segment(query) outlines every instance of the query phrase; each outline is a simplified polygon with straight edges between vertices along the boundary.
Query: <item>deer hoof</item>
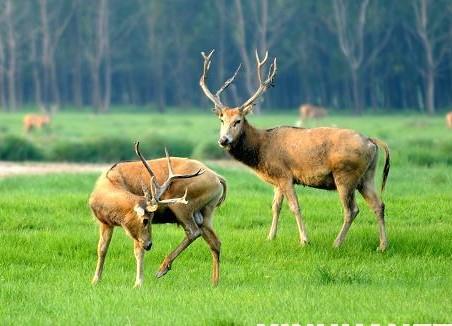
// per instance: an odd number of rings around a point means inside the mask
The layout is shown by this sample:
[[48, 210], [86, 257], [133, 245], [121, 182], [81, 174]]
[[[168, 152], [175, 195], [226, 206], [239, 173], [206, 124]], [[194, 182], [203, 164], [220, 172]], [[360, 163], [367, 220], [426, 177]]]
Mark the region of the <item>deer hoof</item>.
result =
[[386, 251], [387, 247], [388, 246], [386, 242], [385, 243], [381, 243], [379, 246], [378, 248], [377, 246], [377, 251], [382, 252]]
[[156, 274], [155, 276], [158, 278], [160, 278], [166, 274], [167, 274], [167, 272], [171, 269], [168, 265], [168, 267], [164, 267], [159, 270]]
[[307, 239], [301, 239], [300, 241], [300, 245], [302, 246], [306, 246], [310, 244], [309, 240]]

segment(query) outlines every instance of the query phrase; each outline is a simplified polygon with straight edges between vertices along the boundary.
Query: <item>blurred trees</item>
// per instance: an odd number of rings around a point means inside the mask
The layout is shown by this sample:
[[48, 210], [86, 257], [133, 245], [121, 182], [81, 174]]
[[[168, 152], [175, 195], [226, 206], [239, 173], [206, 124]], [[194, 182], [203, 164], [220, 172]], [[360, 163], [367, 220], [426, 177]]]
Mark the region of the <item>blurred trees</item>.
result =
[[278, 57], [278, 72], [275, 88], [266, 94], [263, 108], [292, 108], [306, 102], [340, 109], [353, 108], [355, 112], [380, 108], [425, 110], [434, 114], [435, 109], [450, 106], [452, 101], [452, 2], [448, 0], [415, 0], [411, 1], [373, 0], [334, 0], [328, 1], [298, 0], [236, 0], [232, 1], [140, 0], [34, 0], [24, 1], [0, 0], [0, 104], [3, 111], [13, 111], [25, 104], [38, 105], [47, 110], [64, 106], [82, 107], [87, 106], [100, 113], [108, 111], [110, 105], [149, 105], [163, 112], [167, 106], [208, 106], [198, 86], [202, 63], [200, 51], [216, 50], [209, 82], [212, 89], [218, 88], [241, 62], [244, 67], [223, 101], [232, 105], [247, 98], [256, 86], [254, 53], [257, 48], [261, 56], [268, 47], [270, 56]]

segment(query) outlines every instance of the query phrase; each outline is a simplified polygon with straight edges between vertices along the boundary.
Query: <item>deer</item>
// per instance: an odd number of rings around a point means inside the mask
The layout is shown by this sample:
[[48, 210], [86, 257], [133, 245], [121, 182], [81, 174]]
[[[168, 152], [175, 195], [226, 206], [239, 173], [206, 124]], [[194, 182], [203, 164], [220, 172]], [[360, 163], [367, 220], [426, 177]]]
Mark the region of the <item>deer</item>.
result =
[[98, 283], [102, 275], [105, 259], [112, 236], [114, 227], [122, 227], [128, 236], [133, 239], [136, 264], [136, 270], [135, 287], [141, 287], [144, 279], [144, 253], [152, 248], [152, 224], [174, 223], [182, 226], [185, 232], [185, 238], [171, 253], [166, 256], [156, 274], [157, 279], [164, 276], [171, 268], [173, 262], [193, 241], [202, 236], [209, 246], [212, 256], [212, 282], [215, 287], [219, 283], [219, 264], [221, 243], [212, 227], [213, 214], [216, 208], [225, 201], [227, 188], [225, 179], [198, 161], [184, 158], [170, 157], [165, 148], [166, 159], [162, 158], [148, 161], [142, 155], [139, 148], [139, 142], [135, 143], [135, 151], [141, 161], [123, 162], [117, 163], [100, 175], [89, 198], [89, 205], [93, 214], [99, 225], [99, 240], [97, 250], [98, 261], [92, 282], [93, 286]]
[[269, 67], [267, 75], [263, 79], [262, 70], [268, 58], [268, 50], [262, 60], [256, 52], [258, 88], [253, 95], [240, 106], [230, 108], [221, 102], [220, 95], [234, 80], [240, 67], [236, 71], [215, 94], [210, 91], [206, 81], [214, 50], [207, 54], [202, 52], [203, 66], [199, 84], [204, 94], [214, 105], [213, 111], [220, 119], [220, 132], [218, 144], [234, 158], [251, 168], [259, 178], [273, 186], [274, 192], [272, 207], [272, 221], [268, 239], [273, 240], [276, 236], [280, 212], [283, 199], [287, 199], [291, 213], [295, 216], [301, 246], [309, 243], [306, 227], [300, 209], [294, 186], [299, 185], [328, 190], [337, 190], [343, 209], [343, 224], [333, 244], [334, 247], [340, 247], [344, 241], [347, 233], [359, 211], [355, 198], [355, 191], [358, 190], [375, 214], [379, 228], [379, 250], [384, 251], [388, 244], [385, 228], [384, 210], [385, 206], [375, 189], [375, 175], [378, 158], [378, 149], [383, 148], [385, 152], [385, 161], [381, 191], [384, 190], [390, 167], [390, 156], [387, 144], [376, 138], [366, 137], [353, 130], [328, 127], [322, 127], [309, 129], [287, 126], [281, 126], [269, 129], [260, 129], [253, 126], [247, 121], [247, 115], [252, 112], [257, 99], [273, 84], [277, 69], [276, 57]]
[[41, 129], [46, 126], [50, 125], [51, 121], [51, 119], [50, 115], [46, 114], [26, 114], [23, 119], [23, 127], [25, 132], [27, 133], [31, 131], [33, 129]]
[[328, 115], [328, 111], [325, 108], [308, 104], [304, 104], [300, 106], [299, 110], [300, 120], [301, 124], [303, 124], [309, 120], [313, 119], [317, 119], [325, 117]]
[[452, 110], [450, 113], [449, 111], [446, 115], [446, 124], [449, 129], [452, 129]]

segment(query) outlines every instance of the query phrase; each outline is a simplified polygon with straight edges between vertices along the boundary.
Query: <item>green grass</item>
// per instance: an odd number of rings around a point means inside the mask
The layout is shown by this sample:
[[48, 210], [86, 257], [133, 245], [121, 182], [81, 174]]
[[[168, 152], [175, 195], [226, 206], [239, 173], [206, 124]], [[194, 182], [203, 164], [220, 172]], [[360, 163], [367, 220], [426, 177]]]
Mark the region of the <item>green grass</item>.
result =
[[[118, 113], [106, 115], [63, 113], [56, 116], [49, 130], [35, 131], [28, 135], [23, 135], [22, 124], [23, 114], [0, 114], [0, 158], [11, 160], [20, 159], [21, 155], [10, 150], [18, 143], [16, 139], [8, 147], [5, 138], [11, 138], [11, 135], [25, 138], [28, 142], [36, 145], [42, 155], [31, 155], [30, 159], [45, 160], [91, 161], [113, 161], [133, 157], [133, 151], [126, 150], [137, 139], [142, 140], [143, 150], [152, 156], [163, 155], [163, 145], [168, 146], [169, 150], [180, 156], [195, 156], [202, 159], [222, 157], [222, 151], [216, 144], [219, 127], [218, 119], [212, 114], [188, 113], [173, 113], [167, 115], [151, 114], [122, 114]], [[332, 116], [323, 120], [318, 124], [355, 129], [369, 136], [381, 138], [389, 144], [392, 150], [395, 163], [408, 163], [419, 166], [429, 166], [437, 164], [452, 165], [452, 132], [446, 129], [443, 116], [429, 117], [419, 115], [397, 116], [366, 116], [362, 117]], [[250, 115], [249, 120], [257, 126], [265, 128], [280, 125], [294, 125], [297, 120], [297, 114]], [[112, 142], [118, 146], [111, 146]]]
[[[153, 249], [145, 255], [145, 282], [142, 289], [133, 289], [135, 270], [132, 242], [120, 229], [116, 229], [107, 258], [103, 280], [95, 288], [89, 284], [95, 268], [98, 230], [87, 206], [87, 199], [97, 176], [93, 174], [15, 177], [0, 180], [0, 324], [218, 324], [223, 325], [267, 323], [372, 323], [443, 323], [452, 321], [452, 185], [452, 169], [448, 161], [452, 154], [446, 150], [452, 139], [452, 134], [445, 129], [442, 118], [408, 117], [364, 117], [360, 118], [330, 117], [325, 123], [357, 129], [368, 135], [380, 137], [390, 145], [394, 159], [384, 197], [386, 205], [389, 248], [384, 254], [375, 251], [379, 241], [375, 219], [360, 196], [358, 203], [361, 210], [342, 248], [334, 251], [332, 243], [342, 223], [341, 207], [336, 193], [300, 187], [298, 192], [312, 244], [305, 248], [299, 246], [294, 218], [284, 204], [277, 238], [270, 242], [265, 239], [270, 226], [272, 189], [246, 169], [212, 167], [227, 178], [230, 191], [226, 203], [216, 211], [215, 228], [222, 242], [221, 278], [218, 288], [212, 288], [210, 282], [211, 257], [206, 244], [200, 238], [176, 260], [171, 271], [160, 280], [153, 276], [161, 261], [183, 238], [183, 230], [173, 225], [153, 226]], [[113, 135], [134, 139], [148, 133], [185, 135], [193, 141], [217, 137], [218, 122], [211, 116], [114, 115], [103, 117], [94, 116], [87, 124], [87, 116], [64, 114], [57, 118], [50, 134], [38, 133], [29, 136], [33, 141], [42, 142], [63, 138], [84, 138]], [[293, 123], [293, 117], [286, 115], [249, 117], [261, 127]], [[4, 115], [9, 133], [18, 133], [19, 116]], [[376, 178], [381, 181], [381, 165]]]
[[[96, 259], [97, 227], [88, 210], [86, 202], [96, 175], [68, 175], [7, 178], [0, 182], [0, 324], [22, 323], [117, 324], [246, 324], [278, 322], [445, 322], [451, 320], [452, 260], [452, 241], [451, 170], [446, 168], [415, 168], [408, 173], [396, 167], [392, 171], [386, 195], [387, 219], [390, 247], [385, 254], [377, 253], [378, 236], [374, 217], [360, 199], [361, 213], [352, 227], [344, 247], [336, 251], [330, 246], [341, 225], [341, 209], [335, 193], [303, 188], [299, 192], [312, 244], [306, 248], [299, 248], [294, 220], [286, 207], [282, 210], [281, 225], [277, 239], [271, 242], [264, 240], [270, 224], [271, 189], [246, 170], [230, 169], [216, 169], [227, 177], [231, 191], [224, 206], [218, 209], [215, 220], [215, 228], [223, 243], [220, 284], [216, 289], [210, 286], [211, 257], [205, 243], [199, 239], [175, 262], [171, 271], [163, 279], [155, 279], [154, 274], [161, 260], [182, 239], [183, 230], [172, 225], [153, 226], [154, 248], [145, 256], [145, 281], [143, 289], [133, 289], [135, 266], [131, 242], [119, 228], [115, 232], [107, 259], [103, 281], [96, 288], [90, 285]], [[441, 177], [445, 182], [430, 182]]]

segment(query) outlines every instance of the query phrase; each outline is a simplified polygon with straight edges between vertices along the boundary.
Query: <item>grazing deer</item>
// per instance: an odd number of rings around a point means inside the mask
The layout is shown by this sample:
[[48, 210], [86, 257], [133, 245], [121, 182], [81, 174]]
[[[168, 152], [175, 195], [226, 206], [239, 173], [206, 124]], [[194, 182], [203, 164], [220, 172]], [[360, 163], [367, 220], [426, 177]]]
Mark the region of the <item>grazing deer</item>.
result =
[[312, 119], [317, 119], [325, 117], [328, 115], [328, 111], [325, 108], [316, 106], [309, 104], [304, 104], [300, 106], [299, 111], [301, 125], [308, 121]]
[[452, 112], [450, 112], [446, 114], [446, 124], [449, 129], [452, 129]]
[[45, 114], [28, 114], [24, 116], [23, 123], [24, 131], [27, 133], [31, 131], [31, 130], [35, 128], [37, 129], [41, 129], [45, 126], [46, 126], [50, 125], [51, 121], [51, 117], [49, 115]]
[[121, 226], [134, 241], [134, 252], [137, 266], [135, 287], [140, 287], [143, 282], [143, 264], [144, 250], [150, 250], [152, 245], [151, 224], [172, 223], [181, 224], [185, 231], [186, 236], [179, 246], [164, 259], [156, 276], [161, 277], [169, 271], [172, 263], [180, 253], [188, 247], [197, 237], [202, 236], [209, 246], [213, 257], [212, 283], [216, 285], [219, 279], [219, 261], [221, 244], [212, 227], [213, 211], [224, 201], [226, 194], [226, 181], [214, 172], [198, 161], [176, 157], [170, 158], [166, 151], [166, 159], [160, 159], [145, 161], [139, 150], [139, 143], [135, 143], [135, 151], [142, 162], [126, 162], [116, 164], [100, 176], [90, 197], [89, 204], [92, 211], [99, 222], [100, 230], [100, 237], [98, 245], [98, 258], [96, 270], [92, 283], [95, 284], [100, 280], [106, 255], [112, 235], [114, 226]]
[[377, 139], [366, 137], [352, 130], [333, 128], [318, 128], [308, 129], [282, 126], [270, 129], [258, 129], [249, 124], [245, 116], [253, 110], [254, 102], [271, 86], [277, 70], [276, 57], [269, 69], [266, 79], [262, 77], [262, 68], [268, 59], [268, 51], [261, 62], [256, 50], [257, 70], [259, 86], [256, 92], [240, 106], [231, 108], [222, 104], [220, 95], [233, 81], [238, 71], [213, 95], [206, 85], [207, 76], [214, 50], [207, 55], [201, 52], [204, 59], [203, 69], [200, 81], [200, 85], [204, 93], [214, 104], [214, 110], [221, 122], [219, 145], [224, 148], [235, 158], [253, 169], [260, 178], [274, 186], [274, 196], [272, 208], [273, 219], [268, 239], [275, 239], [281, 207], [284, 196], [288, 200], [290, 209], [296, 219], [301, 245], [308, 243], [308, 237], [299, 206], [294, 186], [296, 184], [317, 188], [338, 191], [344, 209], [344, 219], [342, 227], [334, 243], [337, 248], [342, 244], [351, 225], [359, 211], [355, 199], [355, 189], [359, 191], [376, 214], [379, 227], [380, 241], [379, 249], [383, 251], [387, 246], [384, 216], [384, 205], [375, 190], [374, 177], [377, 163], [378, 147], [385, 149], [386, 157], [383, 175], [382, 192], [389, 172], [390, 162], [388, 145]]

